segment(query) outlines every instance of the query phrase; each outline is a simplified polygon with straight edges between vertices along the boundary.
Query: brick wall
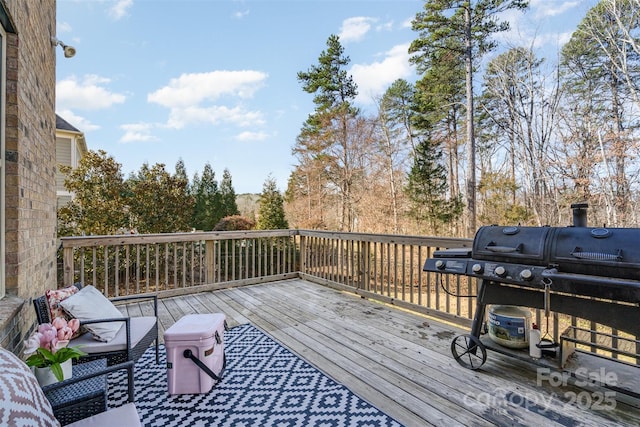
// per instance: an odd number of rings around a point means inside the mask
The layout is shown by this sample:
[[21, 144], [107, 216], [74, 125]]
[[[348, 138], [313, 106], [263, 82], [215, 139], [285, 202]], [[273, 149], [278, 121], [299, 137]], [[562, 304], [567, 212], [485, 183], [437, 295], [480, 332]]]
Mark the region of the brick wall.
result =
[[56, 14], [56, 2], [52, 0], [0, 0], [7, 17], [15, 29], [15, 34], [7, 34], [7, 70], [5, 171], [6, 243], [6, 297], [0, 300], [0, 345], [20, 354], [24, 337], [34, 328], [35, 316], [32, 301], [33, 297], [43, 294], [46, 289], [56, 287], [55, 257], [56, 247], [55, 136], [55, 68], [57, 49], [51, 45], [51, 37], [55, 36]]

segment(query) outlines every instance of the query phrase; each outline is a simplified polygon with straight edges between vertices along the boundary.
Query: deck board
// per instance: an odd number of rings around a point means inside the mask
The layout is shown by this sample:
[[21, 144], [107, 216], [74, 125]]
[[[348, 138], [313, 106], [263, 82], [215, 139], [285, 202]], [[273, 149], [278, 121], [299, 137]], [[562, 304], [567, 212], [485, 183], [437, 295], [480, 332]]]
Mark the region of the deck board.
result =
[[[461, 368], [449, 353], [452, 337], [468, 331], [457, 326], [302, 280], [293, 279], [284, 281], [214, 291], [159, 300], [160, 335], [185, 313], [224, 312], [230, 326], [247, 323], [254, 324], [285, 346], [360, 396], [407, 426], [506, 425], [546, 425], [597, 426], [640, 425], [640, 410], [636, 401], [618, 401], [612, 410], [595, 410], [569, 401], [571, 396], [586, 391], [572, 384], [553, 386], [547, 383], [538, 384], [536, 366], [490, 351], [487, 361], [478, 372]], [[602, 393], [601, 389], [589, 389], [589, 393]], [[141, 309], [146, 313], [148, 306]]]

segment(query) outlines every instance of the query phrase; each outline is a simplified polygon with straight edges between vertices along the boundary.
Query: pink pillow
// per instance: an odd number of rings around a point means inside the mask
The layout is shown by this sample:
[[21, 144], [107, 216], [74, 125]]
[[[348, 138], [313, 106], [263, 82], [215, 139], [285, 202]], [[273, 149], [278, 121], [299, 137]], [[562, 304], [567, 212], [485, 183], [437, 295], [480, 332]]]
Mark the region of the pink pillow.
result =
[[[60, 306], [60, 302], [77, 293], [79, 290], [76, 286], [72, 285], [61, 289], [51, 290], [46, 290], [45, 295], [50, 314], [50, 320], [52, 321], [57, 317], [61, 317], [67, 321], [73, 318]], [[82, 327], [78, 331], [77, 330], [71, 338], [74, 339], [86, 331]]]
[[72, 285], [68, 287], [60, 289], [54, 290], [46, 290], [45, 295], [50, 313], [50, 317], [51, 321], [57, 317], [61, 317], [65, 319], [65, 320], [69, 320], [69, 317], [63, 309], [59, 305], [60, 302], [72, 295], [78, 292], [78, 288]]

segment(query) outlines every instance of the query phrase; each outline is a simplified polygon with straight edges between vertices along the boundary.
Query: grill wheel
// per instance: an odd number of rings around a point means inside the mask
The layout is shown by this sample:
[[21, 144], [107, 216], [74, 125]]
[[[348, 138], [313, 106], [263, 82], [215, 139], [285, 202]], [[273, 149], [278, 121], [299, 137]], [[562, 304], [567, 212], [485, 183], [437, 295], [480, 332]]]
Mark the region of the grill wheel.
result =
[[[479, 369], [485, 362], [487, 358], [487, 353], [486, 348], [482, 342], [476, 337], [470, 334], [464, 334], [455, 337], [451, 344], [451, 351], [454, 358], [460, 365], [468, 369], [475, 370]], [[479, 349], [480, 354], [477, 353]]]

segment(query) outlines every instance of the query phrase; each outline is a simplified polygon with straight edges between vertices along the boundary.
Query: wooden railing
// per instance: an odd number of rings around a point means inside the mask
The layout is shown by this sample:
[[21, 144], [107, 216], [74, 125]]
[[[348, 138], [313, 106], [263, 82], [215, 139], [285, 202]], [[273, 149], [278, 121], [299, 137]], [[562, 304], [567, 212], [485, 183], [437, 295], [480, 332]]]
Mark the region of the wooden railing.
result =
[[476, 282], [464, 276], [442, 275], [423, 272], [422, 268], [425, 261], [437, 249], [464, 247], [471, 247], [471, 239], [331, 232], [305, 230], [300, 232], [301, 263], [301, 277], [370, 297], [429, 314], [434, 314], [467, 326], [474, 315]]
[[63, 278], [64, 286], [77, 282], [91, 283], [108, 296], [114, 296], [154, 292], [164, 296], [175, 295], [205, 290], [203, 286], [211, 288], [224, 283], [254, 283], [271, 280], [279, 280], [297, 276], [298, 267], [296, 241], [297, 231], [280, 231], [175, 233], [169, 234], [72, 237], [62, 238]]
[[[63, 282], [68, 285], [78, 281], [93, 284], [108, 296], [154, 292], [163, 297], [299, 277], [451, 321], [466, 328], [470, 327], [476, 308], [477, 281], [465, 276], [429, 273], [422, 270], [423, 264], [437, 249], [471, 247], [472, 239], [334, 232], [303, 230], [273, 230], [269, 231], [242, 231], [78, 237], [62, 238]], [[547, 329], [540, 310], [533, 310], [533, 318], [557, 343], [562, 332], [569, 326], [588, 330], [594, 344], [577, 343], [583, 349], [638, 363], [640, 351], [638, 338], [625, 335], [587, 320], [554, 313]], [[596, 332], [612, 335], [605, 344], [596, 343], [603, 335], [596, 336]]]

